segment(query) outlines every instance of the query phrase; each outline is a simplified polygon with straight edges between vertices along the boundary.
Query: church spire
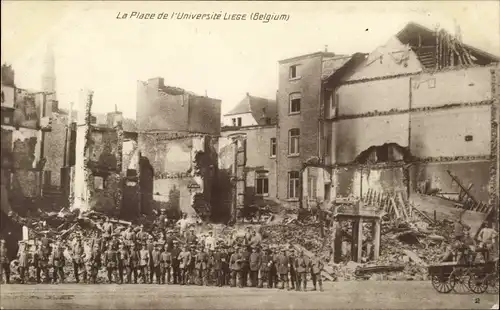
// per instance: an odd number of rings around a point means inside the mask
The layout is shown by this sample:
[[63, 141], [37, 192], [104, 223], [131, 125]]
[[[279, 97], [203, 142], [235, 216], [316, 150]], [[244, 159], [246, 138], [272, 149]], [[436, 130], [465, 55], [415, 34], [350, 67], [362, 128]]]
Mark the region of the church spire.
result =
[[53, 45], [52, 40], [48, 42], [46, 51], [43, 63], [42, 84], [42, 91], [52, 93], [55, 95], [56, 89], [56, 85], [55, 62], [55, 58], [53, 49]]

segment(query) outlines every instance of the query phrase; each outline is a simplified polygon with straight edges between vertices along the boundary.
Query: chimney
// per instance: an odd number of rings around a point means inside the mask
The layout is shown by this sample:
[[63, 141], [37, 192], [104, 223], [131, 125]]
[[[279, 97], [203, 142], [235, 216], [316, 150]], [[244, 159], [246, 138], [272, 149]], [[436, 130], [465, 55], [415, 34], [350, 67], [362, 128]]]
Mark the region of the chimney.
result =
[[328, 52], [328, 45], [325, 45], [324, 53], [325, 51], [325, 53]]
[[249, 92], [246, 92], [246, 96], [249, 97], [250, 96]]

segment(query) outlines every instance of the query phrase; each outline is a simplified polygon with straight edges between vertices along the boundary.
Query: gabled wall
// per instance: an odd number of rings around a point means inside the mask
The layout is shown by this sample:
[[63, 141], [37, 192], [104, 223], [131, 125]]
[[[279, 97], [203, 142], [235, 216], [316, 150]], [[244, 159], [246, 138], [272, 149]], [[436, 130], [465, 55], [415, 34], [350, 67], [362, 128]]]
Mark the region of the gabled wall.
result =
[[422, 67], [415, 53], [409, 50], [409, 46], [404, 45], [395, 37], [391, 37], [387, 43], [377, 48], [369, 54], [366, 60], [349, 75], [347, 75], [344, 81], [349, 81], [374, 78], [395, 75], [417, 72], [421, 71]]

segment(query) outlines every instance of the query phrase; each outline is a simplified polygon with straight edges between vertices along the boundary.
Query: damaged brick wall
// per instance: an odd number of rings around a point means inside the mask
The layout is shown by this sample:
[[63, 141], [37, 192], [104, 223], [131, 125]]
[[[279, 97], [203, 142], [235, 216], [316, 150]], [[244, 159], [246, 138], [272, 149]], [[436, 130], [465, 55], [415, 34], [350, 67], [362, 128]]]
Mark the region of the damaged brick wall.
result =
[[65, 160], [64, 158], [66, 146], [67, 130], [67, 125], [68, 121], [66, 115], [58, 113], [52, 113], [52, 131], [46, 134], [44, 151], [47, 161], [45, 165], [45, 170], [50, 171], [51, 179], [50, 185], [60, 187], [61, 183], [61, 168], [64, 167]]
[[40, 164], [40, 150], [41, 132], [35, 129], [21, 128], [17, 128], [2, 125], [1, 131], [2, 155], [2, 170], [5, 175], [7, 184], [7, 189], [11, 198], [15, 199], [32, 198], [39, 197], [40, 193], [40, 172], [36, 170]]
[[203, 200], [210, 206], [212, 181], [217, 164], [216, 149], [216, 139], [212, 140], [206, 136], [189, 136], [171, 133], [172, 134], [139, 134], [139, 147], [143, 156], [149, 159], [154, 171], [153, 198], [153, 208], [157, 209], [165, 207], [193, 214], [193, 196], [197, 193], [203, 194]]

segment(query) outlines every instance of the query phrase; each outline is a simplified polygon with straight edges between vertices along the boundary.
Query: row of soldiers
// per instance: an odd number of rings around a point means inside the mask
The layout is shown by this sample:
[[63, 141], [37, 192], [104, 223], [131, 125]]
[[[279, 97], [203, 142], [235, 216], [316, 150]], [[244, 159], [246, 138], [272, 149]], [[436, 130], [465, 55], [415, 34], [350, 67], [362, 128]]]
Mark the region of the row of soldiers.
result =
[[[240, 287], [262, 287], [287, 289], [306, 290], [309, 273], [315, 291], [318, 286], [322, 291], [322, 281], [320, 273], [323, 268], [322, 262], [316, 257], [310, 259], [303, 252], [296, 253], [291, 249], [252, 245], [244, 242], [230, 246], [224, 243], [208, 245], [189, 238], [181, 243], [173, 238], [169, 230], [165, 239], [155, 242], [151, 236], [146, 240], [125, 237], [126, 231], [121, 239], [105, 235], [92, 240], [90, 254], [86, 253], [81, 237], [77, 237], [76, 242], [70, 247], [71, 259], [66, 259], [64, 243], [58, 242], [51, 248], [46, 241], [38, 243], [34, 251], [30, 251], [30, 245], [26, 243], [18, 255], [18, 266], [21, 283], [27, 283], [30, 266], [35, 269], [37, 283], [61, 283], [65, 281], [64, 268], [68, 262], [73, 265], [73, 271], [76, 283], [80, 283], [80, 275], [84, 283], [97, 283], [99, 270], [106, 269], [109, 283], [129, 284], [146, 283], [192, 285], [208, 285]], [[10, 266], [6, 252], [5, 243], [2, 239], [0, 254], [2, 275], [9, 283]]]

